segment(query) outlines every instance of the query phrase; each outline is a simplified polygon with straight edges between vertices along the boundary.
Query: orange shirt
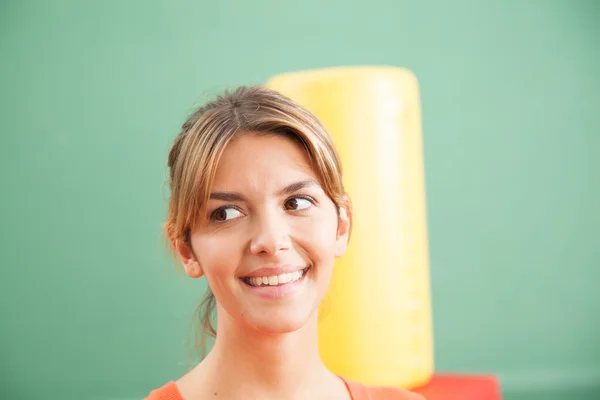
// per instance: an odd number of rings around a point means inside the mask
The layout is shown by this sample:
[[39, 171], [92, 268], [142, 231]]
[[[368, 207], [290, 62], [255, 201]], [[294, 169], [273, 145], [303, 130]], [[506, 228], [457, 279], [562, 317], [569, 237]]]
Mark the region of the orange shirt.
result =
[[[425, 400], [422, 396], [403, 389], [392, 387], [370, 387], [342, 378], [345, 384], [352, 400]], [[145, 400], [184, 400], [177, 388], [175, 382], [171, 381], [162, 387], [151, 392]]]

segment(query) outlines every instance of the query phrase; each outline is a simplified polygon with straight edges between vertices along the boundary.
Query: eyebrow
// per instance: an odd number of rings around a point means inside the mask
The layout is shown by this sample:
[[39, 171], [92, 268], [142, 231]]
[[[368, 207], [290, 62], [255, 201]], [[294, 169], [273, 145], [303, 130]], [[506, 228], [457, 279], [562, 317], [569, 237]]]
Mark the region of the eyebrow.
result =
[[287, 186], [280, 190], [277, 194], [280, 195], [291, 194], [305, 188], [313, 186], [314, 187], [319, 187], [320, 189], [320, 184], [314, 179], [310, 178], [312, 179], [309, 179], [293, 183]]
[[225, 201], [231, 202], [232, 201], [245, 201], [246, 199], [241, 193], [237, 192], [215, 192], [210, 194], [210, 199], [220, 200]]
[[[277, 192], [277, 195], [280, 196], [294, 193], [302, 189], [309, 187], [321, 187], [319, 183], [314, 179], [308, 179], [301, 181], [292, 183]], [[246, 201], [246, 197], [242, 193], [238, 192], [214, 192], [210, 194], [210, 199], [226, 201], [237, 201], [242, 202]]]

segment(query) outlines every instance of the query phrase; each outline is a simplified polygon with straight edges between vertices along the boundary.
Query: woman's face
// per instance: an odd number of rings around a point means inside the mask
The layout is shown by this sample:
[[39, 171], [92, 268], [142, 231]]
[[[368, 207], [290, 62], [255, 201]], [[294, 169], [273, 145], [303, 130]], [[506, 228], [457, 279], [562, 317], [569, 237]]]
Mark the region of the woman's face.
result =
[[290, 139], [281, 136], [245, 134], [233, 140], [226, 148], [218, 166], [210, 199], [207, 205], [207, 223], [191, 233], [191, 244], [193, 255], [180, 250], [184, 265], [194, 262], [194, 256], [220, 306], [237, 322], [266, 333], [281, 333], [294, 331], [302, 327], [317, 310], [330, 282], [335, 257], [345, 253], [349, 226], [345, 210], [340, 210], [339, 218], [334, 204], [321, 187], [304, 150]]

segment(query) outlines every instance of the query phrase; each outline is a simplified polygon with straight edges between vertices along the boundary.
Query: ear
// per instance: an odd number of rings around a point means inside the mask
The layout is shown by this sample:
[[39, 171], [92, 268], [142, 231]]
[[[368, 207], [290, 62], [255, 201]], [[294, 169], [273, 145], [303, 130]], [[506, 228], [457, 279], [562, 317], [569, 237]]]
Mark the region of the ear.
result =
[[189, 277], [194, 278], [199, 278], [203, 275], [203, 271], [195, 256], [191, 246], [184, 242], [183, 239], [177, 239], [172, 245], [176, 252], [183, 266], [184, 270]]
[[336, 247], [335, 256], [340, 257], [345, 254], [347, 247], [349, 237], [350, 229], [351, 224], [348, 211], [345, 207], [340, 207], [339, 211], [337, 232], [336, 237]]

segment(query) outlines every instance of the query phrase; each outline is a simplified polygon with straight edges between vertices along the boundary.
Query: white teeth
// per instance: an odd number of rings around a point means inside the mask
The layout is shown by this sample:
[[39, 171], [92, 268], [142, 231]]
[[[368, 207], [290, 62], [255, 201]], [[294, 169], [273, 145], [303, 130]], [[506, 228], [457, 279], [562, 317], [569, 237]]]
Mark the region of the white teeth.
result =
[[303, 276], [304, 270], [300, 270], [294, 272], [281, 274], [276, 276], [255, 277], [249, 278], [246, 280], [250, 285], [255, 286], [268, 286], [266, 285], [274, 286], [279, 284], [283, 284], [296, 281], [300, 279]]

